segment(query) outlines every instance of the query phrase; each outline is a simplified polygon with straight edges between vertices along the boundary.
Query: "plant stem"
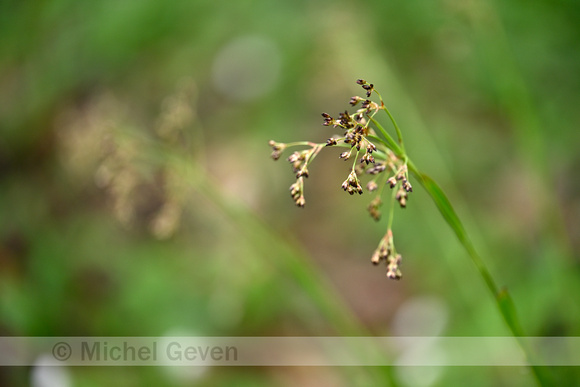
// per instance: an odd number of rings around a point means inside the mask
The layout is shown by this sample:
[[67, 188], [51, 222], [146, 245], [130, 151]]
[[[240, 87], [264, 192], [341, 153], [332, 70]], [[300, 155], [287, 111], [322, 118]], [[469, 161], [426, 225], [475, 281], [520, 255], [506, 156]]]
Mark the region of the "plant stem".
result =
[[524, 334], [515, 309], [515, 305], [511, 297], [505, 288], [500, 290], [483, 260], [477, 252], [463, 225], [447, 197], [435, 181], [427, 175], [422, 173], [408, 157], [404, 149], [400, 130], [391, 114], [386, 107], [384, 109], [391, 119], [399, 138], [400, 147], [375, 118], [370, 118], [384, 138], [376, 137], [372, 138], [392, 150], [396, 156], [405, 159], [408, 169], [423, 187], [434, 202], [443, 217], [455, 234], [475, 265], [479, 273], [496, 302], [499, 311], [513, 335], [526, 355], [538, 384], [544, 386], [551, 385], [550, 380], [544, 369], [535, 365], [535, 356], [523, 339]]
[[404, 144], [403, 142], [402, 133], [394, 118], [386, 106], [382, 105], [385, 111], [389, 117], [394, 127], [397, 134], [398, 140], [402, 150], [405, 152]]
[[396, 155], [400, 157], [404, 157], [405, 153], [403, 150], [386, 131], [378, 121], [371, 117], [369, 117], [370, 119], [375, 125], [382, 135], [383, 135], [384, 139], [374, 136], [369, 136], [369, 137], [381, 143], [393, 151]]
[[411, 160], [408, 160], [408, 167], [410, 171], [425, 189], [450, 227], [454, 232], [472, 260], [490, 292], [496, 301], [499, 311], [511, 332], [520, 345], [526, 356], [537, 381], [541, 385], [552, 385], [549, 381], [549, 377], [544, 370], [536, 365], [535, 356], [523, 339], [524, 334], [515, 309], [515, 305], [511, 297], [505, 288], [500, 290], [483, 260], [477, 252], [463, 225], [447, 197], [438, 185], [428, 176], [420, 172]]

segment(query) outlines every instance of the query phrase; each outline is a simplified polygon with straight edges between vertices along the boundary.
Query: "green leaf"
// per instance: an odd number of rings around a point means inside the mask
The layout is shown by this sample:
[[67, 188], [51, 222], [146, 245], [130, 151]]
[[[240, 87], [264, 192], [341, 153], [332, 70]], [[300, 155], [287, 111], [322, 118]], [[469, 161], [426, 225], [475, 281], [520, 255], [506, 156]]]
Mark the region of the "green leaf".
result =
[[[499, 290], [491, 274], [475, 249], [463, 225], [450, 202], [445, 194], [435, 181], [428, 176], [420, 172], [412, 162], [408, 159], [408, 167], [410, 171], [424, 188], [432, 199], [445, 220], [454, 232], [474, 263], [496, 301], [499, 310], [510, 330], [515, 337], [520, 337], [524, 336], [523, 330], [519, 321], [513, 300], [506, 289]], [[552, 385], [551, 378], [543, 368], [536, 366], [534, 361], [535, 357], [534, 353], [528, 348], [522, 340], [519, 340], [522, 348], [525, 352], [534, 374], [539, 385], [545, 386]]]

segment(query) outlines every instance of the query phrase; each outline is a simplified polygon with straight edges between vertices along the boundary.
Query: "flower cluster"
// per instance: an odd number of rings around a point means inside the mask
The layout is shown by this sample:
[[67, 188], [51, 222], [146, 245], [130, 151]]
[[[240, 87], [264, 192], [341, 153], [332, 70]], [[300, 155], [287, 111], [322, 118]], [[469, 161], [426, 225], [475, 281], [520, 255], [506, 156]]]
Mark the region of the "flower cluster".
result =
[[342, 187], [344, 191], [348, 192], [352, 196], [355, 192], [362, 195], [363, 191], [362, 188], [359, 182], [358, 177], [355, 171], [353, 170], [349, 175], [347, 179], [342, 183]]
[[304, 177], [300, 176], [295, 183], [290, 186], [290, 190], [292, 198], [295, 202], [297, 206], [302, 207], [304, 207], [305, 203], [303, 188]]
[[381, 240], [371, 259], [373, 264], [378, 265], [381, 261], [385, 261], [387, 268], [387, 277], [393, 279], [400, 279], [402, 275], [399, 267], [402, 258], [401, 255], [396, 252], [393, 240], [393, 236], [390, 228]]
[[271, 154], [272, 159], [277, 160], [279, 159], [282, 153], [285, 149], [286, 148], [286, 144], [280, 143], [278, 143], [270, 139], [269, 144], [273, 150]]
[[310, 146], [310, 149], [293, 152], [286, 160], [291, 164], [292, 169], [296, 176], [296, 182], [290, 186], [290, 190], [291, 196], [295, 203], [299, 207], [304, 207], [305, 203], [304, 192], [304, 179], [309, 176], [308, 166], [320, 151], [326, 144], [317, 144], [308, 142], [292, 143], [287, 144], [275, 142], [271, 140], [269, 144], [272, 148], [271, 156], [274, 160], [278, 160], [284, 150], [288, 147], [298, 145], [306, 145]]
[[[277, 161], [286, 148], [305, 145], [307, 149], [295, 151], [287, 158], [298, 180], [290, 186], [291, 196], [297, 206], [304, 207], [305, 203], [304, 192], [304, 179], [309, 176], [308, 166], [323, 147], [339, 147], [346, 148], [338, 157], [343, 160], [353, 160], [348, 176], [341, 186], [343, 190], [351, 195], [355, 193], [362, 194], [361, 175], [371, 175], [371, 179], [366, 185], [366, 189], [375, 194], [367, 209], [372, 218], [377, 221], [381, 219], [382, 193], [384, 187], [389, 186], [393, 193], [391, 203], [397, 201], [401, 208], [405, 208], [412, 189], [409, 179], [407, 160], [399, 130], [385, 106], [381, 96], [372, 84], [360, 78], [357, 82], [365, 92], [366, 97], [354, 96], [350, 99], [350, 105], [359, 108], [352, 113], [347, 110], [340, 112], [336, 118], [327, 113], [322, 113], [323, 125], [345, 130], [342, 137], [327, 139], [325, 143], [298, 142], [290, 143], [268, 142], [272, 149], [271, 158]], [[387, 277], [397, 279], [401, 277], [399, 266], [402, 256], [395, 252], [391, 228], [393, 206], [391, 204], [388, 230], [372, 257], [372, 263], [377, 264], [383, 259], [387, 264]], [[399, 146], [395, 142], [373, 117], [380, 111], [386, 111], [397, 131]], [[379, 97], [379, 104], [370, 99], [373, 92]]]

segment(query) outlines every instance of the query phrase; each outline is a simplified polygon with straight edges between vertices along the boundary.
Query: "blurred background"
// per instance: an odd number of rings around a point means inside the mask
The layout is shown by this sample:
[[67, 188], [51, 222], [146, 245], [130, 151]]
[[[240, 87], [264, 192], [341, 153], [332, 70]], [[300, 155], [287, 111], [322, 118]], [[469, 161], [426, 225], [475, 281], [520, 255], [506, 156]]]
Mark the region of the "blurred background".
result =
[[[386, 218], [377, 223], [365, 212], [371, 195], [351, 197], [339, 189], [350, 167], [338, 159], [340, 149], [324, 148], [310, 169], [304, 210], [294, 206], [287, 189], [295, 180], [286, 160], [271, 161], [268, 140], [323, 142], [336, 132], [321, 125], [323, 111], [334, 115], [348, 107], [350, 96], [363, 94], [355, 79], [363, 78], [375, 84], [404, 132], [407, 150], [419, 168], [434, 178], [448, 195], [497, 282], [512, 293], [524, 330], [528, 336], [580, 336], [580, 222], [580, 130], [580, 3], [566, 0], [498, 1], [240, 1], [227, 3], [204, 1], [94, 1], [50, 0], [0, 2], [0, 333], [5, 336], [503, 336], [510, 334], [479, 274], [428, 197], [416, 184], [406, 209], [394, 212], [395, 245], [403, 256], [402, 281], [387, 280], [384, 267], [373, 267], [369, 259], [386, 229]], [[510, 367], [387, 368], [250, 367], [173, 369], [138, 367], [46, 369], [42, 367], [0, 368], [0, 385], [66, 386], [137, 385], [181, 386], [278, 385], [371, 385], [444, 386], [461, 384], [526, 386], [534, 383], [529, 369]], [[574, 368], [554, 368], [561, 381], [569, 382], [578, 376]]]

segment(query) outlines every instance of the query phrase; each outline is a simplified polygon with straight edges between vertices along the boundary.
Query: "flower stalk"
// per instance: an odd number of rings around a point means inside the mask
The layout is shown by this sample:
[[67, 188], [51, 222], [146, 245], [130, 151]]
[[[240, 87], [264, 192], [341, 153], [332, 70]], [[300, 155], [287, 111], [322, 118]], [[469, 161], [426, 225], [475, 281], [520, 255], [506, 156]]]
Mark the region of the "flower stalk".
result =
[[[341, 112], [336, 119], [326, 113], [322, 113], [324, 120], [323, 125], [344, 129], [344, 136], [337, 138], [329, 138], [325, 143], [317, 144], [307, 142], [283, 144], [270, 141], [273, 150], [272, 157], [275, 161], [287, 147], [305, 145], [311, 147], [304, 153], [304, 163], [308, 164], [323, 147], [334, 146], [350, 148], [339, 156], [346, 161], [354, 155], [355, 161], [347, 178], [342, 185], [343, 190], [352, 195], [356, 192], [362, 195], [361, 174], [374, 176], [366, 185], [367, 190], [375, 194], [367, 208], [372, 218], [378, 221], [381, 217], [380, 208], [382, 204], [381, 195], [386, 184], [392, 190], [391, 203], [389, 210], [387, 231], [372, 254], [371, 262], [376, 265], [384, 261], [387, 267], [386, 276], [391, 279], [400, 279], [402, 275], [400, 268], [402, 257], [395, 248], [392, 227], [394, 215], [394, 201], [398, 202], [401, 208], [405, 208], [413, 189], [409, 179], [409, 172], [425, 190], [432, 199], [443, 217], [453, 231], [468, 254], [497, 304], [499, 311], [513, 335], [517, 338], [530, 363], [534, 364], [534, 355], [522, 339], [524, 335], [512, 300], [506, 289], [499, 288], [484, 262], [475, 249], [463, 225], [445, 194], [432, 179], [417, 168], [406, 153], [402, 133], [393, 116], [384, 103], [382, 97], [372, 84], [360, 79], [356, 83], [362, 86], [366, 97], [354, 96], [348, 101], [352, 107], [361, 106], [353, 113]], [[298, 180], [291, 187], [292, 198], [299, 207], [304, 207], [303, 180], [308, 174], [299, 173]], [[379, 111], [384, 111], [389, 118], [395, 130], [396, 141], [374, 117]], [[540, 385], [548, 385], [548, 377], [542, 368], [532, 365], [531, 369]], [[380, 102], [374, 102], [370, 98], [375, 93]]]
[[[347, 110], [340, 112], [336, 118], [327, 113], [322, 113], [323, 125], [344, 129], [343, 137], [327, 139], [325, 143], [300, 142], [282, 143], [271, 140], [269, 144], [272, 148], [271, 158], [278, 160], [286, 149], [298, 147], [307, 149], [296, 150], [287, 158], [297, 179], [290, 187], [291, 196], [297, 206], [304, 207], [306, 203], [304, 192], [305, 178], [309, 177], [308, 166], [322, 148], [336, 146], [348, 148], [338, 156], [343, 160], [353, 160], [351, 170], [340, 187], [351, 195], [357, 194], [362, 195], [364, 191], [362, 179], [365, 174], [373, 177], [366, 184], [366, 189], [375, 194], [367, 208], [371, 217], [377, 221], [381, 218], [382, 195], [384, 186], [389, 186], [393, 191], [393, 197], [403, 209], [407, 206], [412, 187], [409, 181], [408, 158], [404, 150], [402, 134], [393, 117], [386, 107], [380, 94], [370, 82], [360, 79], [356, 82], [363, 88], [365, 97], [353, 96], [350, 100], [350, 105], [357, 108], [352, 114]], [[386, 262], [388, 278], [401, 279], [401, 272], [399, 266], [401, 262], [401, 255], [395, 252], [391, 226], [393, 221], [394, 206], [389, 207], [389, 226], [384, 238], [380, 242], [371, 260], [376, 264], [382, 261]], [[379, 111], [385, 111], [395, 127], [397, 138], [397, 143], [374, 118]], [[373, 93], [378, 97], [378, 102], [371, 100]]]

